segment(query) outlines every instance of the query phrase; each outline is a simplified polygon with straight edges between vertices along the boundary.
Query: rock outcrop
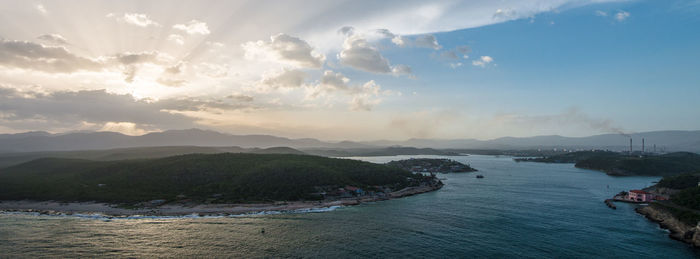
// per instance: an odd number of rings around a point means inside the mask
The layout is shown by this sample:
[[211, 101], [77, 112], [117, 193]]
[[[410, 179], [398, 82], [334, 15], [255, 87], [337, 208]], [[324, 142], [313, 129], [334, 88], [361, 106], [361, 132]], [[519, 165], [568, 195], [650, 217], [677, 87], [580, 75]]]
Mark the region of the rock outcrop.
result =
[[674, 239], [688, 243], [696, 247], [700, 247], [700, 224], [693, 226], [681, 221], [672, 214], [669, 210], [658, 204], [651, 204], [648, 206], [640, 207], [635, 209], [635, 211], [643, 215], [649, 219], [658, 223], [662, 228], [667, 229], [671, 232], [669, 236]]

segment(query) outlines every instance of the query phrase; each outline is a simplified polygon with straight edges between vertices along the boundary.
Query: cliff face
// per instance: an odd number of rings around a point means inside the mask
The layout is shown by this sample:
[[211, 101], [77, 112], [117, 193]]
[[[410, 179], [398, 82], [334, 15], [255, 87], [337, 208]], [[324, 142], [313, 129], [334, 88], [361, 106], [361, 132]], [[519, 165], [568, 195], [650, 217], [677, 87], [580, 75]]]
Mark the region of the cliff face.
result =
[[643, 215], [653, 221], [658, 222], [661, 227], [667, 229], [671, 232], [669, 236], [674, 239], [688, 243], [696, 247], [700, 247], [700, 224], [694, 226], [686, 224], [678, 219], [671, 213], [662, 206], [652, 204], [652, 205], [636, 208], [635, 211]]

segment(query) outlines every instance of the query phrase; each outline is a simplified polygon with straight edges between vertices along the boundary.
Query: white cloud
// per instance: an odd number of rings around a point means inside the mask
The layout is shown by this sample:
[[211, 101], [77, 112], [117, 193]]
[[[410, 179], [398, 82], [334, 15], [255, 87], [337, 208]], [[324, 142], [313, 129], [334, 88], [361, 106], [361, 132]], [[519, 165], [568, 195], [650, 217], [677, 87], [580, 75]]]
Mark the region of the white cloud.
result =
[[178, 34], [170, 34], [167, 39], [170, 41], [182, 46], [185, 42], [185, 40], [183, 36]]
[[390, 62], [379, 51], [379, 50], [359, 34], [352, 34], [345, 39], [342, 51], [338, 54], [338, 58], [341, 64], [349, 66], [356, 69], [368, 72], [382, 74], [393, 74], [395, 75], [410, 74], [410, 67], [403, 65], [391, 66]]
[[615, 14], [615, 19], [620, 22], [624, 21], [629, 18], [631, 14], [629, 12], [623, 11], [621, 11]]
[[510, 9], [499, 9], [501, 8], [497, 9], [495, 13], [493, 14], [492, 19], [498, 21], [506, 21], [513, 20], [519, 18], [519, 17], [516, 10]]
[[604, 11], [598, 10], [597, 10], [593, 13], [597, 16], [605, 17], [608, 16], [608, 13]]
[[383, 36], [387, 38], [391, 39], [391, 42], [398, 46], [402, 47], [406, 45], [406, 41], [401, 35], [395, 34], [391, 32], [387, 29], [378, 29], [377, 32], [378, 33]]
[[196, 20], [192, 20], [185, 24], [177, 24], [173, 26], [173, 29], [175, 29], [183, 31], [191, 35], [198, 34], [203, 35], [207, 35], [211, 33], [206, 23], [201, 21]]
[[371, 80], [362, 85], [353, 96], [350, 102], [350, 109], [357, 111], [369, 111], [373, 109], [373, 107], [381, 103], [381, 99], [376, 97], [380, 94], [381, 87], [373, 80]]
[[392, 73], [394, 76], [407, 75], [410, 77], [412, 77], [412, 70], [409, 66], [400, 64], [392, 67]]
[[37, 39], [50, 44], [63, 45], [64, 45], [68, 44], [67, 40], [62, 36], [58, 34], [45, 34], [38, 36]]
[[325, 60], [325, 56], [316, 52], [307, 42], [299, 38], [285, 34], [278, 34], [270, 37], [270, 41], [245, 42], [242, 46], [245, 52], [245, 57], [250, 60], [267, 60], [282, 63], [286, 63], [300, 67], [311, 68], [320, 68]]
[[492, 57], [488, 56], [481, 56], [480, 59], [472, 61], [472, 65], [477, 66], [484, 67], [493, 62], [494, 60]]
[[320, 79], [318, 85], [307, 88], [307, 99], [315, 99], [319, 97], [333, 93], [343, 93], [349, 98], [348, 102], [350, 110], [359, 111], [368, 111], [381, 102], [380, 96], [390, 94], [390, 91], [382, 91], [380, 86], [373, 80], [368, 81], [361, 85], [350, 85], [350, 79], [339, 72], [334, 72], [330, 70], [326, 70]]
[[304, 71], [298, 70], [294, 70], [284, 69], [282, 72], [274, 74], [269, 75], [265, 75], [261, 81], [262, 84], [275, 88], [284, 87], [290, 88], [302, 86], [304, 82], [308, 75]]
[[347, 84], [350, 80], [349, 78], [345, 77], [342, 73], [338, 72], [334, 72], [330, 70], [326, 70], [322, 76], [320, 82], [322, 86], [329, 87], [335, 89], [346, 89], [348, 88]]
[[160, 27], [161, 25], [151, 19], [148, 15], [139, 13], [126, 13], [119, 15], [112, 13], [108, 13], [106, 17], [115, 19], [120, 22], [141, 27], [147, 27], [151, 26], [156, 27]]

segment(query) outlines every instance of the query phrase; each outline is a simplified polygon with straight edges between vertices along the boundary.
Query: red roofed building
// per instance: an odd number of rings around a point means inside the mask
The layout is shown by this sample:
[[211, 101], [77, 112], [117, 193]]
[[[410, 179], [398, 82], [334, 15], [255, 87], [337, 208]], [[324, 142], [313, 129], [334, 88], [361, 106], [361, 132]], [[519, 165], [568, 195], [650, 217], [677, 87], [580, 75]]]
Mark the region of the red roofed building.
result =
[[628, 192], [627, 199], [629, 200], [639, 202], [648, 202], [654, 200], [654, 195], [650, 193], [640, 190], [631, 190]]

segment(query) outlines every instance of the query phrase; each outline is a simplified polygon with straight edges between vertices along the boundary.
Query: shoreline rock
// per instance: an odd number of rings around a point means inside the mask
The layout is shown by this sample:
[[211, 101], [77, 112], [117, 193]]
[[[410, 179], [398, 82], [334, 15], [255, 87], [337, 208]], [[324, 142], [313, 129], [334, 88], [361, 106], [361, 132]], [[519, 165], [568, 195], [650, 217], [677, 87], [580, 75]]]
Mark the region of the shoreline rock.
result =
[[683, 222], [678, 219], [670, 212], [662, 206], [652, 203], [651, 205], [635, 208], [635, 211], [650, 220], [658, 223], [661, 228], [666, 229], [670, 231], [669, 236], [670, 238], [684, 242], [689, 244], [696, 248], [700, 248], [700, 225], [692, 226]]

